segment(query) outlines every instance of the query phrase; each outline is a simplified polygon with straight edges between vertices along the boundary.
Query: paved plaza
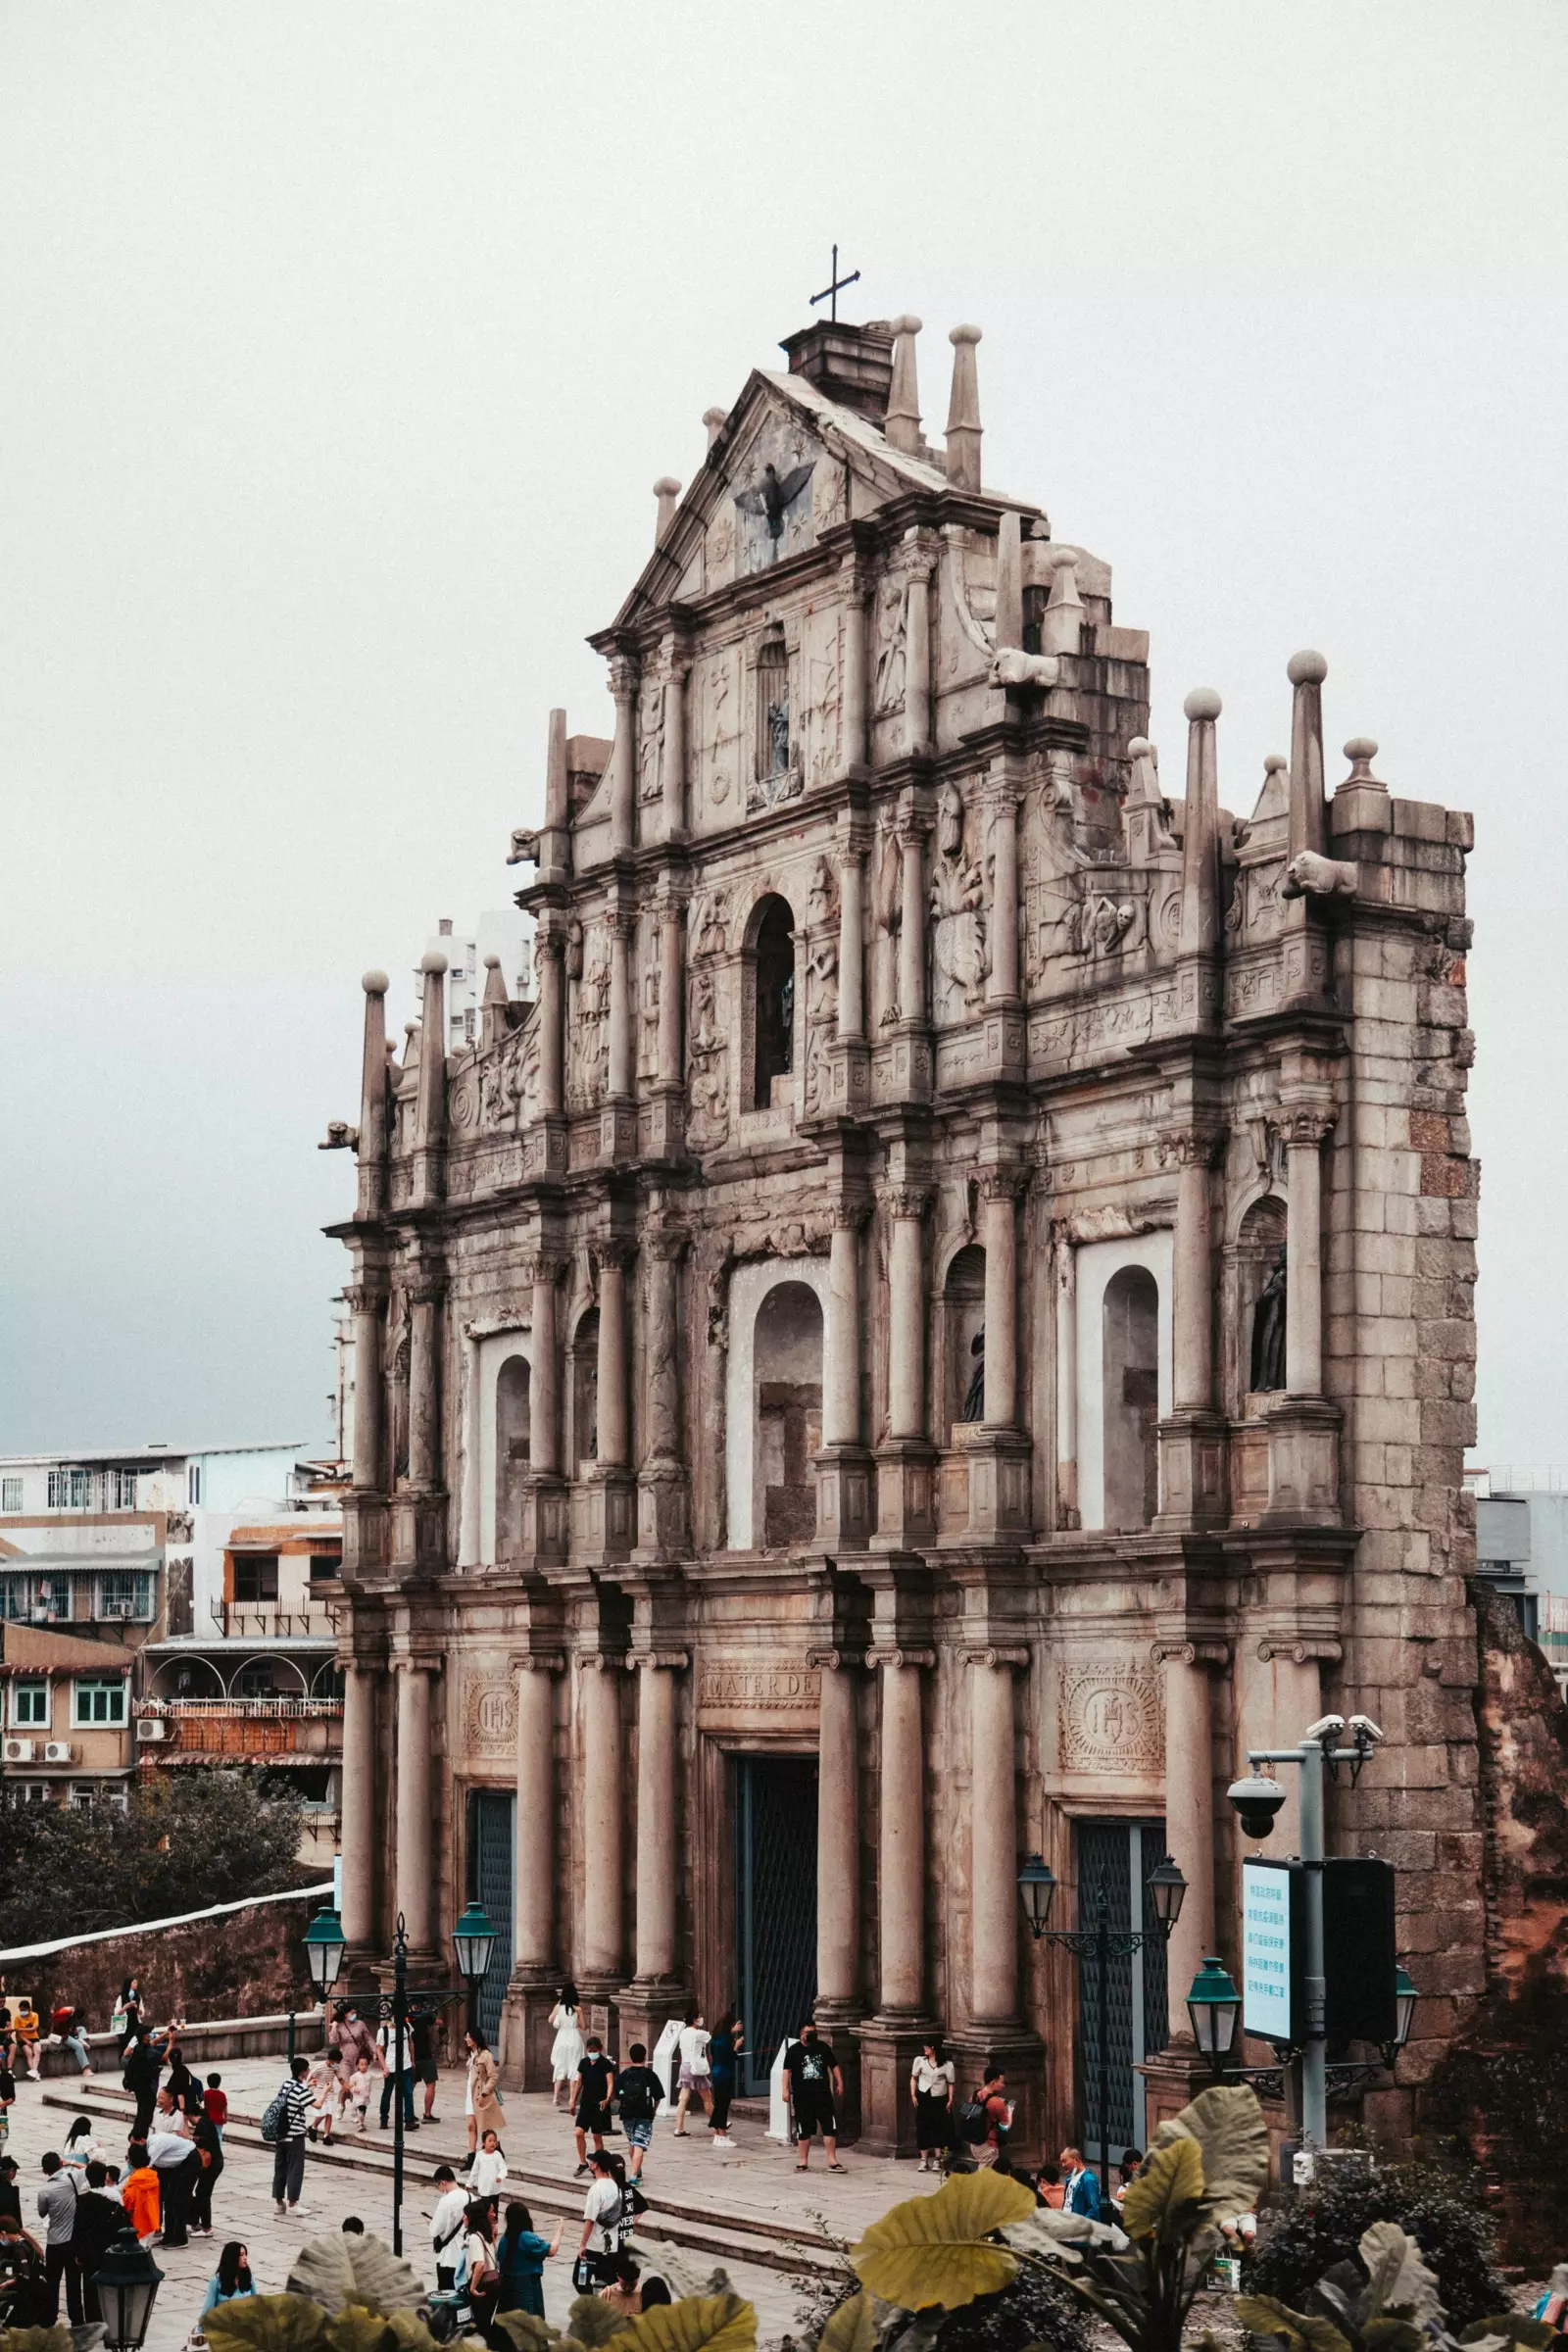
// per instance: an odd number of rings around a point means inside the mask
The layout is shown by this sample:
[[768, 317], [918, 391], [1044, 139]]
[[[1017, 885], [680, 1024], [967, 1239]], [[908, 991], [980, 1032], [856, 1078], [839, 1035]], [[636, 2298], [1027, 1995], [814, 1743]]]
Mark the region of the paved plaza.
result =
[[[651, 2209], [640, 2223], [631, 2249], [648, 2271], [663, 2271], [678, 2291], [690, 2291], [718, 2265], [758, 2309], [761, 2338], [774, 2342], [797, 2327], [813, 2284], [840, 2260], [840, 2250], [893, 2203], [938, 2185], [911, 2163], [844, 2154], [845, 2176], [827, 2175], [818, 2146], [807, 2176], [796, 2172], [794, 2151], [766, 2138], [764, 2111], [736, 2115], [733, 2153], [713, 2149], [701, 2123], [681, 2141], [662, 2119], [644, 2177]], [[298, 2245], [357, 2213], [371, 2231], [391, 2241], [391, 2129], [308, 2153], [304, 2198], [290, 2221], [275, 2216], [270, 2193], [271, 2151], [260, 2142], [256, 2122], [285, 2071], [281, 2057], [225, 2061], [220, 2068], [230, 2103], [224, 2169], [215, 2200], [213, 2238], [155, 2255], [165, 2273], [147, 2352], [176, 2352], [189, 2335], [223, 2240], [242, 2239], [263, 2291], [282, 2288]], [[552, 2322], [564, 2322], [586, 2183], [574, 2180], [575, 2152], [569, 2119], [541, 2094], [506, 2094], [510, 2192], [524, 2198], [546, 2235], [565, 2216], [562, 2249], [546, 2269], [546, 2304]], [[75, 2113], [89, 2113], [109, 2160], [122, 2159], [130, 2104], [111, 2073], [83, 2087], [63, 2077], [19, 2085], [7, 2148], [18, 2160], [24, 2220], [33, 2227], [41, 2153], [61, 2146]], [[437, 2193], [430, 2177], [439, 2162], [460, 2163], [466, 2151], [462, 2074], [443, 2075], [434, 2127], [423, 2127], [407, 2141], [404, 2228], [407, 2258], [433, 2283], [428, 2220]]]

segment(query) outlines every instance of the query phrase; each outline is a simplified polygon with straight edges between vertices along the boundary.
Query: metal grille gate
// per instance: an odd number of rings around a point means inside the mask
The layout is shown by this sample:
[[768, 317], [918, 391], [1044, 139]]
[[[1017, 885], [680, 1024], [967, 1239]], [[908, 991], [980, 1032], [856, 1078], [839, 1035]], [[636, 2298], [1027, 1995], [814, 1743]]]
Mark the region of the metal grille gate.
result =
[[478, 1790], [470, 1793], [468, 1855], [469, 1895], [481, 1903], [497, 1932], [489, 1969], [480, 1984], [478, 1997], [478, 2022], [487, 2041], [494, 2045], [498, 2038], [505, 1991], [512, 1972], [514, 1941], [514, 1875], [515, 1795], [509, 1791]]
[[[1166, 1852], [1164, 1822], [1084, 1821], [1078, 1824], [1078, 1927], [1091, 1931], [1097, 1923], [1100, 1886], [1106, 1888], [1110, 1929], [1126, 1932], [1135, 1922], [1152, 1936], [1138, 1955], [1109, 1961], [1107, 2130], [1112, 2162], [1129, 2144], [1143, 2146], [1145, 2110], [1143, 2079], [1133, 2071], [1136, 2062], [1163, 2048], [1168, 2037], [1166, 1956], [1145, 1882]], [[1101, 2105], [1098, 1984], [1093, 1955], [1079, 1963], [1078, 2077], [1081, 2145], [1090, 2164], [1098, 2163]]]
[[736, 1759], [736, 1906], [738, 2005], [745, 2022], [748, 2050], [739, 2080], [746, 2095], [766, 2094], [770, 2070], [782, 2039], [793, 2034], [810, 2011], [816, 1988], [816, 1764], [813, 1758], [742, 1755]]

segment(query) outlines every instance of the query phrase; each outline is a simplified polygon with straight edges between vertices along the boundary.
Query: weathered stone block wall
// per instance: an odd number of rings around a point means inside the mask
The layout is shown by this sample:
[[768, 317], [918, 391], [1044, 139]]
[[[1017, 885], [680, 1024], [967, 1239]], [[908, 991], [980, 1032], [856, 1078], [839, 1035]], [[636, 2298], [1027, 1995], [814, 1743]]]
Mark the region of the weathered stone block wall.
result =
[[303, 1895], [159, 1930], [133, 1930], [106, 1940], [74, 1944], [39, 1958], [8, 1961], [2, 1975], [12, 1993], [27, 1993], [44, 2016], [57, 2004], [71, 2003], [83, 2012], [91, 2032], [107, 2031], [123, 1980], [133, 1973], [140, 1981], [145, 2018], [225, 2019], [312, 2007], [314, 1998], [301, 1941], [320, 1898]]

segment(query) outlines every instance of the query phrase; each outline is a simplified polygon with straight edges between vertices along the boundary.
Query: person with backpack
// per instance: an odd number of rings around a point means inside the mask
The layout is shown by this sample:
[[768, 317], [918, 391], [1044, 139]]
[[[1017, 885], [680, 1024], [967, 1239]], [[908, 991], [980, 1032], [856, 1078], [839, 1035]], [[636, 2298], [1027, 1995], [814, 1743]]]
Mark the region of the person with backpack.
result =
[[620, 2118], [631, 2152], [627, 2176], [633, 2182], [640, 2178], [652, 2140], [656, 2113], [663, 2098], [663, 2086], [657, 2073], [647, 2062], [646, 2044], [636, 2041], [630, 2045], [630, 2063], [617, 2077], [616, 2091]]
[[615, 2259], [622, 2250], [628, 2227], [626, 2188], [617, 2157], [597, 2146], [589, 2160], [593, 2179], [585, 2199], [583, 2227], [573, 2272], [573, 2288], [579, 2294], [591, 2294], [612, 2275]]
[[306, 2058], [297, 2055], [290, 2063], [289, 2073], [262, 2118], [262, 2137], [274, 2146], [272, 2195], [277, 2214], [292, 2214], [297, 2208], [303, 2184], [306, 2143], [311, 2112], [311, 2098], [307, 2081], [309, 2067]]
[[911, 2069], [910, 2094], [915, 2113], [917, 2144], [920, 2152], [920, 2171], [942, 2171], [942, 2154], [951, 2145], [953, 2132], [953, 2103], [956, 2082], [955, 2063], [942, 2057], [940, 2038], [934, 2036], [925, 2042]]
[[433, 2177], [440, 2192], [431, 2217], [431, 2237], [438, 2292], [450, 2291], [455, 2282], [459, 2254], [458, 2249], [465, 2226], [468, 2202], [466, 2190], [457, 2184], [453, 2168], [444, 2164], [437, 2168]]
[[958, 2111], [958, 2136], [977, 2167], [983, 2170], [1003, 2164], [1013, 2110], [1005, 2097], [1005, 2072], [995, 2057], [987, 2057], [982, 2083]]

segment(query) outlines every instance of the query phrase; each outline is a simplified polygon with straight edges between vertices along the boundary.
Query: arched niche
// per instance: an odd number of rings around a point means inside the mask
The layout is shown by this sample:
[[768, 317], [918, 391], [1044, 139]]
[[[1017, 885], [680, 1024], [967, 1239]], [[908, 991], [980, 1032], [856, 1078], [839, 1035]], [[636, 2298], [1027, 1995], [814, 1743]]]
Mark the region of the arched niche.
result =
[[1253, 1385], [1253, 1353], [1258, 1302], [1287, 1244], [1288, 1214], [1285, 1202], [1275, 1194], [1263, 1194], [1249, 1204], [1223, 1256], [1222, 1279], [1224, 1345], [1222, 1371], [1225, 1397], [1231, 1413], [1239, 1416], [1249, 1410], [1249, 1399], [1259, 1393]]
[[1150, 1526], [1158, 1507], [1158, 1284], [1145, 1266], [1129, 1265], [1118, 1270], [1105, 1285], [1102, 1302], [1102, 1525], [1108, 1529], [1127, 1532]]
[[[829, 1297], [828, 1263], [824, 1258], [804, 1257], [748, 1262], [736, 1268], [729, 1281], [725, 1460], [727, 1548], [739, 1550], [762, 1549], [768, 1518], [767, 1484], [790, 1485], [789, 1478], [759, 1479], [759, 1466], [776, 1462], [791, 1471], [819, 1447], [823, 1341]], [[775, 1497], [771, 1521], [776, 1531], [795, 1512], [805, 1516], [797, 1479], [795, 1502]], [[760, 1425], [765, 1414], [769, 1427], [764, 1459]], [[808, 1468], [814, 1515], [814, 1475]]]
[[600, 1320], [598, 1307], [591, 1307], [579, 1318], [566, 1348], [566, 1387], [570, 1409], [567, 1460], [574, 1465], [572, 1475], [580, 1477], [598, 1460], [598, 1354]]
[[520, 1536], [524, 1488], [530, 1460], [530, 1366], [522, 1354], [511, 1354], [502, 1362], [497, 1375], [494, 1403], [494, 1461], [492, 1499], [494, 1515], [494, 1559], [503, 1561], [514, 1556]]
[[[498, 1443], [503, 1410], [498, 1394], [504, 1373], [514, 1387], [521, 1375], [508, 1366], [531, 1367], [531, 1334], [527, 1328], [511, 1327], [481, 1334], [472, 1341], [464, 1393], [465, 1458], [463, 1565], [494, 1565], [501, 1556], [498, 1546], [498, 1497], [501, 1487], [502, 1451]], [[510, 1426], [515, 1396], [506, 1412]]]
[[769, 1290], [759, 1310], [754, 1333], [754, 1379], [753, 1515], [754, 1541], [766, 1550], [788, 1550], [810, 1542], [815, 1530], [814, 1455], [820, 1449], [824, 1323], [822, 1306], [813, 1288], [788, 1280]]
[[942, 1443], [952, 1446], [955, 1425], [984, 1418], [983, 1386], [986, 1255], [984, 1249], [973, 1243], [957, 1250], [950, 1263], [943, 1284], [941, 1310], [942, 1356], [940, 1393], [943, 1396]]
[[[1131, 1473], [1126, 1470], [1127, 1415], [1148, 1415], [1148, 1290], [1139, 1284], [1122, 1285], [1107, 1302], [1107, 1293], [1118, 1275], [1137, 1269], [1153, 1287], [1153, 1421], [1170, 1414], [1172, 1388], [1172, 1233], [1166, 1228], [1111, 1241], [1079, 1244], [1075, 1250], [1076, 1424], [1079, 1506], [1084, 1530], [1109, 1529], [1130, 1516]], [[1136, 1459], [1138, 1514], [1131, 1524], [1141, 1525], [1145, 1494], [1142, 1422]], [[1107, 1470], [1115, 1473], [1114, 1517], [1107, 1511]], [[1117, 1427], [1107, 1433], [1107, 1391]], [[1125, 1374], [1137, 1372], [1130, 1397]]]
[[796, 948], [794, 914], [786, 899], [771, 893], [760, 901], [749, 923], [744, 953], [749, 1038], [749, 1107], [765, 1111], [774, 1105], [775, 1081], [793, 1078], [797, 1065], [795, 1043], [797, 1004]]

